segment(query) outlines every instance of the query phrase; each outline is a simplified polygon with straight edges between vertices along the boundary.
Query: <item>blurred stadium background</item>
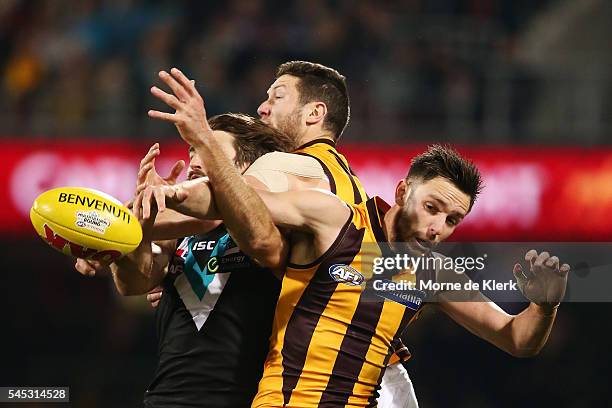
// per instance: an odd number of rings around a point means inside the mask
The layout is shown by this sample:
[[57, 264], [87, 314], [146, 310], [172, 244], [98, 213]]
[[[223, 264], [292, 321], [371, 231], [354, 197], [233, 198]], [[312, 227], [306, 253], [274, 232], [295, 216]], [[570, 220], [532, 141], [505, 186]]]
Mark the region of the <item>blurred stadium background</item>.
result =
[[[397, 177], [402, 177], [411, 157], [432, 142], [451, 142], [476, 161], [485, 173], [487, 189], [468, 223], [456, 234], [460, 240], [610, 241], [612, 236], [612, 3], [606, 0], [510, 0], [298, 1], [290, 2], [251, 0], [213, 1], [91, 0], [72, 1], [0, 0], [0, 173], [3, 202], [0, 212], [3, 322], [0, 385], [70, 385], [74, 407], [137, 407], [157, 361], [153, 314], [142, 299], [122, 299], [114, 294], [109, 278], [83, 278], [72, 269], [72, 262], [36, 239], [26, 216], [32, 201], [41, 191], [64, 184], [98, 188], [125, 200], [131, 196], [138, 161], [153, 141], [161, 142], [163, 159], [159, 165], [162, 174], [176, 158], [186, 158], [186, 149], [171, 126], [147, 119], [146, 110], [159, 106], [148, 93], [158, 70], [178, 66], [196, 80], [210, 114], [234, 111], [254, 114], [272, 80], [275, 66], [289, 59], [307, 59], [335, 67], [347, 76], [352, 102], [352, 119], [340, 145], [370, 193], [388, 197]], [[415, 357], [407, 364], [422, 407], [607, 406], [611, 379], [608, 326], [612, 313], [610, 304], [563, 304], [549, 344], [537, 359], [516, 360], [480, 341], [439, 314], [431, 313], [416, 323], [410, 347]], [[522, 305], [504, 305], [511, 311]]]

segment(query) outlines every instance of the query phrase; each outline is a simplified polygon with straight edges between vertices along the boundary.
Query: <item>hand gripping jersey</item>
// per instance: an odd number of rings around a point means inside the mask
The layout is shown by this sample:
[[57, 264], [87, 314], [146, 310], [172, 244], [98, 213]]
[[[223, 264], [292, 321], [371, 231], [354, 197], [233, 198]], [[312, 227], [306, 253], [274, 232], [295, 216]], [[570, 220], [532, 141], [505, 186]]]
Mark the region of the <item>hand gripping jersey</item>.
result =
[[157, 328], [159, 340], [159, 361], [155, 376], [145, 395], [145, 407], [249, 407], [254, 396], [262, 371], [271, 331], [272, 317], [281, 284], [268, 270], [259, 267], [239, 250], [222, 224], [208, 233], [180, 239], [163, 284], [164, 293], [157, 311]]
[[326, 253], [309, 265], [288, 265], [276, 309], [269, 353], [257, 395], [253, 403], [253, 407], [355, 407], [376, 406], [378, 386], [393, 350], [393, 344], [420, 308], [422, 303], [409, 307], [373, 294], [365, 283], [371, 280], [373, 259], [385, 253], [382, 221], [388, 206], [376, 197], [360, 204], [350, 206], [351, 214], [335, 241]]

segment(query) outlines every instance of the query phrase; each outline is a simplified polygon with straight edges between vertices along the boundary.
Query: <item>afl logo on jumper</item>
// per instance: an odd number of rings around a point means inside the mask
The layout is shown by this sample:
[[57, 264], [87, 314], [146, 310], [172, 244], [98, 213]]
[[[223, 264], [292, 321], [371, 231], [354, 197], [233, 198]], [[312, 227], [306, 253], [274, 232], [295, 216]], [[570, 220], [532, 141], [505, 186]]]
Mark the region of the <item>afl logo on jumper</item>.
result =
[[329, 272], [330, 276], [336, 281], [350, 286], [357, 286], [361, 285], [364, 281], [364, 276], [360, 272], [348, 265], [342, 264], [335, 264], [329, 267]]

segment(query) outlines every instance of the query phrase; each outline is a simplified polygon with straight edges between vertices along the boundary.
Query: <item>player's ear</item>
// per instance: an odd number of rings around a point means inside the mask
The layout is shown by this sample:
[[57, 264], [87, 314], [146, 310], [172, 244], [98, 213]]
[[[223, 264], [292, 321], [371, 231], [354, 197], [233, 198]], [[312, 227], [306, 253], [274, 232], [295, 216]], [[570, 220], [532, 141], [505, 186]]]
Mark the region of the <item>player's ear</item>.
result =
[[324, 102], [312, 102], [306, 105], [307, 118], [306, 116], [306, 124], [310, 125], [322, 122], [327, 114], [327, 108]]
[[409, 196], [411, 189], [411, 182], [405, 179], [401, 179], [398, 183], [396, 187], [395, 196], [395, 201], [397, 205], [402, 206], [406, 203], [406, 197]]

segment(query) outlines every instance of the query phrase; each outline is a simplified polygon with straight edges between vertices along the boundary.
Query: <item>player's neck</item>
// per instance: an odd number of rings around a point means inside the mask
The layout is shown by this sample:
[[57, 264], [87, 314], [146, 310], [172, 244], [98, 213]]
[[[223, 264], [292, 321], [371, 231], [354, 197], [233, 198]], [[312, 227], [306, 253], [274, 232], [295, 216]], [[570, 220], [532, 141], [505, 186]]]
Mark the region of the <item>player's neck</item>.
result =
[[326, 139], [332, 142], [335, 142], [333, 135], [331, 132], [318, 129], [307, 129], [305, 133], [301, 137], [298, 146], [302, 146], [315, 140], [322, 139]]

